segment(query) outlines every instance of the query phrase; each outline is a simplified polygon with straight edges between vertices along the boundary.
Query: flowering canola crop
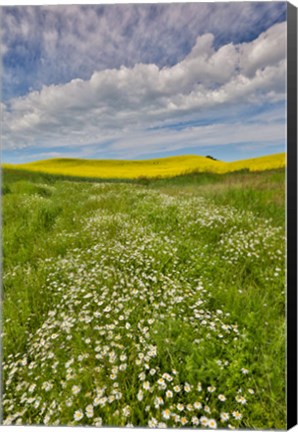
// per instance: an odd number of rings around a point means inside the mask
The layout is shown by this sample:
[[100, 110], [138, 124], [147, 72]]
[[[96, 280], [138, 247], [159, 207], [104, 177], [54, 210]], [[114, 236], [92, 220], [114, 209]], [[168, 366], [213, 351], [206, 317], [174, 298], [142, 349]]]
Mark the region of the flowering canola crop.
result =
[[24, 164], [13, 165], [5, 164], [4, 167], [54, 174], [58, 174], [68, 176], [74, 176], [96, 178], [123, 178], [131, 179], [145, 176], [150, 178], [159, 177], [168, 177], [193, 172], [203, 172], [224, 173], [247, 169], [251, 171], [259, 171], [271, 169], [285, 168], [286, 158], [285, 152], [268, 156], [261, 157], [233, 162], [227, 162], [217, 161], [201, 156], [183, 156], [155, 159], [128, 161], [130, 160], [94, 160], [72, 159], [51, 159]]

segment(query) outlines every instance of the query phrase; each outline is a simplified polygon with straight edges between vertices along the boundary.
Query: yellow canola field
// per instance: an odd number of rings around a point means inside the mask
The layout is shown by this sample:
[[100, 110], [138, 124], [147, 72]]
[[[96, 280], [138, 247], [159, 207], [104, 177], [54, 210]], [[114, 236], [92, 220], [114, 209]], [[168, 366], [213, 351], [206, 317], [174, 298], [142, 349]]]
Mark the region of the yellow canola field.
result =
[[286, 153], [277, 154], [232, 162], [215, 161], [206, 157], [193, 155], [144, 160], [95, 160], [73, 159], [51, 159], [16, 165], [8, 164], [4, 164], [3, 167], [22, 170], [69, 176], [97, 178], [117, 178], [130, 179], [142, 177], [147, 177], [151, 178], [160, 177], [170, 177], [187, 173], [196, 172], [201, 172], [224, 173], [247, 169], [251, 171], [260, 171], [272, 169], [284, 168], [286, 163]]

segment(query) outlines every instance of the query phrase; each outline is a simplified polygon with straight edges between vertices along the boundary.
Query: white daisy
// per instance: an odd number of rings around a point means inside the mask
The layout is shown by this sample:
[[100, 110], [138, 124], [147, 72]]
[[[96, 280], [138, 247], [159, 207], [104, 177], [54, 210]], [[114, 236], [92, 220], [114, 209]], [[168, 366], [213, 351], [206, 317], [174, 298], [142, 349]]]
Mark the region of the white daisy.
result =
[[170, 418], [171, 414], [170, 410], [168, 409], [167, 409], [163, 411], [162, 414], [163, 418], [167, 420], [168, 419]]
[[88, 418], [92, 418], [94, 414], [93, 405], [91, 405], [91, 404], [87, 406], [86, 409], [86, 415]]
[[217, 428], [217, 424], [215, 420], [213, 419], [209, 419], [208, 424], [209, 427], [213, 429], [216, 429]]
[[81, 387], [80, 387], [76, 385], [75, 384], [72, 388], [72, 392], [75, 396], [77, 394], [81, 391]]
[[242, 414], [239, 412], [238, 411], [234, 411], [232, 414], [233, 416], [236, 420], [240, 420], [242, 418]]
[[177, 408], [179, 411], [183, 411], [184, 409], [184, 405], [180, 403], [178, 405], [177, 403]]
[[194, 406], [194, 408], [198, 410], [202, 408], [202, 403], [197, 401], [196, 401], [193, 406]]
[[182, 425], [186, 425], [188, 422], [187, 418], [186, 417], [182, 417], [181, 420], [180, 419]]
[[75, 421], [79, 421], [83, 418], [84, 414], [83, 414], [82, 410], [79, 410], [75, 411], [74, 415], [74, 419]]
[[229, 414], [225, 412], [222, 412], [220, 415], [221, 421], [225, 422], [226, 421], [229, 419]]
[[199, 424], [199, 421], [198, 417], [194, 416], [193, 416], [191, 420], [192, 424], [197, 425]]

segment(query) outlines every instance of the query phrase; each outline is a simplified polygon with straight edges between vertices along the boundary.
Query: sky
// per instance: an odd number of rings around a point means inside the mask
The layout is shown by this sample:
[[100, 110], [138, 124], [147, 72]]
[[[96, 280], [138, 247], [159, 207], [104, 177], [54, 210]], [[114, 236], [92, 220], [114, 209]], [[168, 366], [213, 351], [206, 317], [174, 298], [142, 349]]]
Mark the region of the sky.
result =
[[189, 3], [29, 6], [2, 6], [1, 29], [2, 78], [2, 162], [23, 163], [40, 159], [70, 157], [93, 159], [142, 159], [186, 154], [209, 155], [221, 160], [230, 161], [286, 151], [286, 2], [236, 2], [214, 3], [194, 2]]

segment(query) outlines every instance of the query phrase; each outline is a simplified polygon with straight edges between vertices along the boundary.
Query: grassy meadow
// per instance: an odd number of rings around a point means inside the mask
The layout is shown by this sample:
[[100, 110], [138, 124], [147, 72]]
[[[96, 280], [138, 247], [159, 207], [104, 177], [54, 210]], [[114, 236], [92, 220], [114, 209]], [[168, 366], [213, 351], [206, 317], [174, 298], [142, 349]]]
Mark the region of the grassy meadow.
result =
[[[2, 183], [3, 236], [3, 424], [124, 426], [277, 429], [286, 429], [285, 376], [285, 173], [281, 166], [271, 166], [271, 170], [251, 172], [247, 166], [234, 165], [247, 170], [232, 172], [199, 172], [154, 179], [143, 170], [140, 179], [113, 180], [80, 178], [82, 171], [73, 169], [68, 180], [64, 161], [63, 172], [43, 169], [36, 163], [36, 170], [12, 167], [3, 169]], [[85, 177], [92, 177], [94, 166], [85, 172]]]

